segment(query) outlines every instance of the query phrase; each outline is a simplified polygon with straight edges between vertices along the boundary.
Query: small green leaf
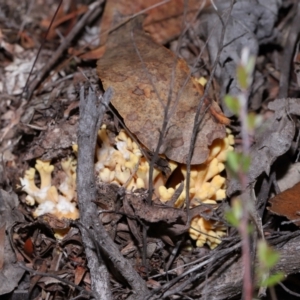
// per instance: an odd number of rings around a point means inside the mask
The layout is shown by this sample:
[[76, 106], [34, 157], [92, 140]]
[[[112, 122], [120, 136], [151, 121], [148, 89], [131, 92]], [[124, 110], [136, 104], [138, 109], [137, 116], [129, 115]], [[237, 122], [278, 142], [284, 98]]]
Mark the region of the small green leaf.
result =
[[228, 169], [232, 174], [233, 175], [237, 175], [241, 170], [243, 173], [247, 173], [249, 170], [251, 162], [251, 160], [250, 156], [247, 156], [242, 153], [238, 153], [233, 151], [230, 151], [227, 155], [227, 159], [226, 161]]
[[248, 81], [248, 75], [246, 69], [243, 65], [238, 65], [237, 68], [237, 80], [239, 85], [241, 89], [246, 90], [249, 88]]
[[279, 253], [274, 251], [270, 248], [269, 247], [268, 256], [269, 257], [267, 257], [265, 262], [267, 267], [270, 268], [274, 266], [275, 266], [275, 265], [279, 259], [280, 256]]
[[280, 256], [279, 253], [270, 247], [268, 245], [265, 241], [260, 241], [258, 244], [258, 257], [260, 264], [266, 268], [272, 268], [276, 264], [279, 259]]
[[230, 95], [225, 95], [224, 100], [225, 103], [227, 107], [228, 107], [230, 111], [236, 115], [238, 115], [238, 114], [240, 110], [240, 106], [239, 102], [237, 98]]
[[247, 121], [248, 127], [250, 131], [254, 131], [253, 130], [261, 125], [263, 120], [262, 121], [262, 117], [259, 115], [254, 114], [256, 113], [251, 112], [248, 114]]
[[272, 275], [271, 275], [267, 278], [261, 282], [261, 286], [268, 287], [273, 286], [277, 284], [285, 278], [285, 276], [283, 272], [279, 272], [277, 273], [276, 273]]
[[241, 168], [244, 173], [247, 173], [249, 170], [251, 162], [251, 158], [250, 156], [242, 155], [241, 160]]
[[237, 153], [233, 151], [229, 151], [227, 155], [227, 159], [226, 163], [228, 167], [228, 168], [232, 173], [236, 175], [238, 173], [239, 169], [239, 160], [238, 153]]
[[248, 234], [252, 234], [254, 231], [254, 226], [252, 224], [248, 224], [247, 229]]
[[230, 209], [225, 212], [225, 217], [228, 222], [233, 226], [237, 228], [239, 224], [242, 217], [243, 211], [242, 204], [240, 200], [241, 199], [235, 199], [232, 201], [232, 205]]
[[248, 127], [250, 130], [254, 130], [255, 129], [256, 121], [256, 115], [253, 113], [249, 113], [247, 117], [247, 121]]
[[225, 212], [225, 217], [228, 223], [232, 225], [233, 227], [237, 228], [239, 224], [239, 221], [234, 214], [232, 210], [229, 210]]
[[245, 68], [248, 75], [249, 76], [251, 76], [254, 70], [255, 64], [256, 61], [255, 56], [250, 56], [246, 65]]

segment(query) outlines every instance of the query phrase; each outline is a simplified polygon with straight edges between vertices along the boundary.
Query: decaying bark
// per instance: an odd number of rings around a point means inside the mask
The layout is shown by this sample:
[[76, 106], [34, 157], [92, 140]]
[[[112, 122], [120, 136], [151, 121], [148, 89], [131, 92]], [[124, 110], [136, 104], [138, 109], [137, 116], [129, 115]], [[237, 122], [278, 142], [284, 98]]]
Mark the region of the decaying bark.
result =
[[[96, 200], [96, 189], [94, 171], [94, 154], [96, 143], [97, 132], [102, 120], [104, 113], [112, 95], [112, 90], [108, 89], [101, 99], [102, 104], [97, 98], [94, 92], [90, 89], [87, 99], [84, 95], [84, 90], [82, 87], [80, 97], [80, 116], [78, 138], [78, 148], [77, 187], [78, 199], [78, 203], [80, 210], [81, 231], [92, 279], [92, 287], [97, 299], [111, 299], [111, 293], [107, 268], [104, 260], [107, 259], [112, 263], [113, 267], [117, 269], [125, 279], [131, 287], [133, 291], [132, 299], [144, 299], [148, 292], [145, 282], [137, 273], [131, 264], [122, 255], [117, 247], [104, 228], [98, 217], [96, 204], [92, 202]], [[96, 251], [99, 247], [101, 251]]]
[[[203, 290], [202, 293], [203, 298], [215, 300], [231, 299], [241, 294], [242, 290], [242, 277], [243, 271], [241, 258], [240, 258], [228, 267], [223, 273], [219, 275], [215, 281], [208, 281]], [[292, 238], [286, 243], [282, 247], [282, 245], [275, 247], [280, 254], [280, 259], [274, 268], [271, 273], [273, 272], [282, 271], [286, 275], [292, 274], [296, 272], [300, 269], [300, 256], [298, 255], [299, 249], [300, 237], [298, 233], [298, 236]]]
[[97, 102], [96, 95], [90, 90], [86, 99], [84, 93], [84, 89], [82, 86], [80, 93], [80, 116], [78, 136], [78, 143], [79, 149], [78, 154], [77, 183], [78, 203], [80, 211], [80, 218], [81, 222], [87, 230], [82, 229], [82, 238], [85, 248], [89, 268], [91, 273], [92, 289], [98, 299], [112, 299], [109, 281], [109, 274], [102, 258], [94, 249], [98, 247], [94, 244], [94, 240], [97, 240], [95, 232], [100, 229], [95, 221], [98, 219], [96, 205], [91, 201], [95, 199], [96, 192], [95, 187], [95, 182], [93, 168], [94, 163], [93, 158], [93, 154], [96, 142], [97, 126], [102, 119], [105, 111], [105, 107], [109, 104], [111, 96], [111, 92], [106, 93], [102, 98], [102, 103]]

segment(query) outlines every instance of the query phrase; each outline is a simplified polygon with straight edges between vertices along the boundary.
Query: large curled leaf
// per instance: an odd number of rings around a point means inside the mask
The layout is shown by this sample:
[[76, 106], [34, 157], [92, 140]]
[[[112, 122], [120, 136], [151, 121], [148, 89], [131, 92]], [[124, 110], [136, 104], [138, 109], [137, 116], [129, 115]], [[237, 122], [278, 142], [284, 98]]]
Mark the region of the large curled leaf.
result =
[[[289, 115], [300, 115], [300, 104], [298, 99], [290, 98], [285, 99], [276, 99], [268, 104], [268, 108], [274, 112], [274, 115], [264, 122], [255, 132], [255, 143], [251, 146], [250, 151], [251, 164], [249, 169], [248, 178], [249, 183], [253, 183], [264, 172], [269, 175], [271, 166], [277, 158], [285, 153], [290, 149], [295, 133], [295, 125], [293, 120]], [[236, 178], [232, 178], [228, 184], [227, 195], [230, 196], [237, 192], [243, 190], [240, 181]]]
[[[157, 44], [141, 29], [141, 23], [139, 19], [134, 19], [118, 29], [110, 35], [105, 54], [98, 62], [97, 72], [106, 90], [110, 85], [115, 92], [111, 102], [122, 117], [127, 127], [139, 140], [142, 144], [152, 151], [156, 149], [159, 137], [159, 133], [162, 128], [165, 110], [171, 85], [171, 104], [167, 113], [171, 114], [160, 153], [166, 155], [169, 159], [185, 164], [188, 155], [196, 110], [203, 92], [202, 88], [192, 77], [187, 80], [189, 72], [188, 66], [183, 60], [177, 59], [173, 53], [164, 47]], [[211, 111], [220, 114], [220, 110], [217, 104], [207, 101], [202, 105], [201, 116], [202, 120], [197, 137], [192, 160], [192, 164], [199, 164], [204, 162], [208, 155], [208, 147], [215, 139], [225, 137], [225, 126], [221, 124], [212, 116]], [[172, 73], [174, 78], [172, 83]]]
[[134, 14], [140, 13], [143, 11], [146, 16], [143, 22], [143, 27], [158, 44], [163, 44], [175, 38], [182, 32], [183, 22], [183, 17], [185, 26], [188, 24], [192, 24], [196, 20], [196, 16], [206, 7], [210, 5], [210, 0], [191, 0], [187, 1], [183, 0], [170, 1], [152, 0], [145, 1], [141, 0], [130, 1], [126, 0], [106, 0], [105, 8], [101, 23], [101, 42], [103, 45], [106, 41], [109, 30], [123, 17], [130, 17]]

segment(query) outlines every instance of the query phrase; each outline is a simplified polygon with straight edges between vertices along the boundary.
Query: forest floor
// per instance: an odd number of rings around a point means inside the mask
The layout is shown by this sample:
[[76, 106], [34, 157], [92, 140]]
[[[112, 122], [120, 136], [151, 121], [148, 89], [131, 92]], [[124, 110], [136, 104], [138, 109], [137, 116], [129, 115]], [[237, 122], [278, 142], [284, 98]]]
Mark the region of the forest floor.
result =
[[[299, 276], [300, 267], [299, 244], [300, 179], [299, 146], [300, 133], [299, 64], [300, 3], [294, 0], [211, 1], [207, 0], [135, 1], [98, 1], [12, 0], [0, 5], [0, 287], [0, 299], [296, 299], [300, 297]], [[265, 288], [262, 279], [274, 280]], [[275, 279], [278, 272], [284, 275], [284, 280]]]

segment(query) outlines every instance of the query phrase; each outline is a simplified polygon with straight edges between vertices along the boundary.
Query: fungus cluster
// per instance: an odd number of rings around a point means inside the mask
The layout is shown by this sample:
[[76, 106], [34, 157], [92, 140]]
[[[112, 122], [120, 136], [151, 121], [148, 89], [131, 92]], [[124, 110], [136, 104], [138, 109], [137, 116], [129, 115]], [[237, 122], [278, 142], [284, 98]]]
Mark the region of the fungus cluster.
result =
[[[96, 171], [98, 172], [100, 180], [107, 183], [114, 183], [125, 187], [129, 190], [133, 190], [139, 188], [148, 188], [149, 174], [149, 164], [139, 149], [136, 143], [128, 136], [124, 130], [121, 130], [119, 134], [115, 139], [115, 148], [110, 142], [105, 126], [102, 127], [98, 134], [101, 145], [97, 150], [97, 156]], [[203, 204], [217, 204], [217, 202], [226, 198], [226, 188], [225, 183], [226, 179], [221, 174], [225, 168], [224, 164], [228, 152], [233, 150], [234, 138], [228, 129], [225, 139], [216, 139], [209, 148], [210, 150], [208, 158], [206, 162], [200, 165], [195, 165], [191, 167], [189, 192], [190, 206], [193, 207]], [[222, 225], [212, 220], [206, 220], [199, 216], [195, 216], [191, 223], [190, 234], [191, 238], [195, 240], [198, 247], [202, 247], [206, 243], [213, 249], [221, 242], [221, 238], [225, 235], [226, 228]], [[153, 181], [155, 191], [162, 202], [166, 202], [170, 200], [175, 192], [179, 185], [166, 187], [167, 178], [158, 170], [154, 168]], [[175, 162], [169, 161], [169, 166], [172, 172], [178, 167], [184, 178], [184, 185], [187, 177], [186, 165], [177, 166]], [[180, 207], [184, 206], [186, 197], [186, 190], [185, 187], [175, 203], [175, 207]]]
[[[114, 183], [118, 185], [126, 187], [127, 190], [133, 190], [141, 188], [147, 189], [149, 184], [149, 164], [145, 157], [142, 154], [137, 144], [128, 136], [124, 130], [121, 130], [117, 136], [116, 136], [114, 145], [112, 145], [108, 136], [106, 127], [104, 124], [99, 131], [98, 135], [100, 146], [97, 147], [96, 152], [97, 161], [95, 167], [96, 172], [102, 182], [109, 183]], [[167, 179], [160, 170], [154, 168], [152, 180], [155, 188], [165, 184]], [[177, 167], [176, 163], [170, 161], [169, 166], [172, 172]]]
[[[95, 170], [100, 182], [113, 183], [131, 190], [142, 188], [149, 189], [149, 164], [136, 143], [122, 129], [112, 142], [104, 124], [98, 132], [98, 144], [96, 152]], [[51, 174], [54, 168], [50, 163], [37, 160], [35, 168], [31, 168], [25, 173], [25, 177], [20, 179], [23, 189], [27, 193], [26, 203], [31, 206], [38, 204], [33, 214], [34, 218], [49, 212], [59, 218], [77, 219], [79, 214], [76, 204], [76, 163], [74, 159], [69, 158], [61, 163], [64, 174], [64, 178], [57, 188], [51, 184]], [[210, 147], [209, 157], [205, 163], [191, 167], [189, 192], [190, 206], [194, 207], [202, 204], [215, 204], [226, 197], [225, 179], [221, 174], [224, 168], [227, 153], [233, 149], [234, 139], [229, 130], [225, 139], [216, 139]], [[196, 216], [192, 220], [189, 232], [191, 238], [195, 240], [198, 247], [202, 247], [205, 243], [214, 249], [221, 241], [221, 237], [225, 235], [225, 228], [222, 224]], [[179, 184], [175, 186], [169, 183], [166, 188], [167, 178], [159, 169], [154, 168], [152, 180], [156, 194], [163, 203], [170, 200]], [[169, 161], [170, 174], [177, 168], [179, 168], [185, 183], [187, 175], [186, 166]], [[174, 205], [179, 208], [185, 206], [186, 190], [185, 187]], [[40, 176], [40, 189], [35, 185], [35, 177], [36, 169]], [[76, 146], [72, 149], [76, 153]]]
[[[226, 198], [225, 182], [225, 178], [220, 175], [220, 174], [225, 168], [224, 162], [226, 161], [227, 153], [233, 150], [234, 138], [228, 129], [225, 139], [216, 139], [209, 148], [210, 152], [208, 158], [205, 163], [191, 166], [190, 179], [189, 195], [191, 207], [194, 207], [202, 203], [211, 204], [215, 204], [219, 200]], [[179, 185], [174, 188], [170, 188], [162, 187], [159, 189], [161, 200], [166, 201], [170, 200], [171, 197]], [[182, 207], [186, 198], [186, 190], [185, 188], [174, 205], [177, 207]], [[181, 172], [186, 181], [187, 174], [186, 165], [181, 165]], [[168, 192], [169, 198], [167, 195]]]
[[206, 244], [212, 249], [213, 249], [218, 246], [221, 242], [221, 238], [226, 235], [226, 227], [222, 224], [218, 222], [210, 220], [207, 220], [202, 217], [198, 216], [197, 216], [192, 219], [190, 227], [189, 232], [190, 237], [196, 241], [196, 246], [199, 247], [203, 247], [205, 243]]
[[[33, 217], [38, 217], [47, 213], [50, 213], [61, 219], [61, 218], [76, 219], [79, 217], [79, 212], [76, 206], [76, 160], [69, 158], [62, 162], [61, 165], [64, 177], [58, 187], [52, 185], [52, 179], [51, 175], [55, 167], [48, 161], [37, 160], [36, 163], [35, 168], [31, 168], [25, 172], [24, 178], [20, 178], [22, 188], [27, 194], [25, 201], [27, 205], [32, 206], [39, 204], [33, 213]], [[36, 171], [38, 171], [40, 179], [40, 187], [36, 187], [35, 178]]]
[[[226, 161], [227, 153], [233, 150], [234, 138], [230, 131], [228, 130], [225, 139], [216, 139], [209, 148], [210, 152], [207, 161], [200, 165], [191, 166], [189, 194], [190, 206], [193, 207], [203, 204], [217, 204], [217, 202], [226, 198], [225, 176], [220, 175], [225, 168], [224, 162]], [[225, 227], [212, 220], [206, 220], [199, 216], [195, 216], [191, 222], [191, 227], [189, 231], [191, 238], [195, 240], [198, 247], [202, 247], [206, 242], [213, 250], [221, 241], [221, 237], [225, 235]], [[172, 186], [167, 189], [164, 185], [159, 188], [160, 198], [163, 202], [170, 200], [176, 189], [179, 185], [174, 188]], [[185, 205], [186, 193], [186, 189], [185, 187], [175, 203], [175, 207], [181, 207]], [[184, 165], [181, 168], [181, 172], [184, 178], [184, 184], [186, 183], [187, 171]]]

